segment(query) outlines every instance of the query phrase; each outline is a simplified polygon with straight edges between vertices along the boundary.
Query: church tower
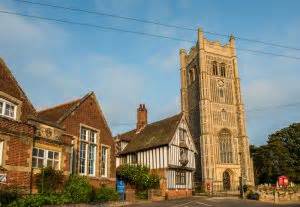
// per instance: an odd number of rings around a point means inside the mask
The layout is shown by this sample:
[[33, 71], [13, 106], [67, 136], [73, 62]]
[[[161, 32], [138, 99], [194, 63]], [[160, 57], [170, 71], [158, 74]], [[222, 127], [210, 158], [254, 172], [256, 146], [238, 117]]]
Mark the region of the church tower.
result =
[[206, 191], [223, 191], [225, 190], [236, 191], [241, 183], [246, 184], [253, 185], [253, 165], [250, 156], [248, 139], [245, 127], [245, 113], [241, 95], [239, 74], [237, 65], [237, 61], [234, 36], [230, 36], [229, 43], [224, 45], [217, 41], [211, 41], [205, 38], [202, 30], [198, 29], [198, 40], [195, 46], [191, 48], [188, 53], [183, 49], [180, 50], [181, 94], [181, 109], [187, 118], [196, 145], [198, 149], [197, 168], [195, 176], [196, 181], [204, 187]]

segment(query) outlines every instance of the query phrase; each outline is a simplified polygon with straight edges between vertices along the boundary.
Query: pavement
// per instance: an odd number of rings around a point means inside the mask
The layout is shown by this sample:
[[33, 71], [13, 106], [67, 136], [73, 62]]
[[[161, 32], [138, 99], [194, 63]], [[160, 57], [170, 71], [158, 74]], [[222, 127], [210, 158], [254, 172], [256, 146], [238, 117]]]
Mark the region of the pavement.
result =
[[214, 198], [204, 197], [200, 197], [194, 196], [194, 197], [186, 199], [182, 199], [163, 201], [147, 203], [133, 204], [128, 206], [133, 207], [276, 207], [300, 207], [300, 202], [296, 203], [277, 204], [269, 203], [258, 201], [246, 200], [242, 200], [238, 198], [218, 197]]

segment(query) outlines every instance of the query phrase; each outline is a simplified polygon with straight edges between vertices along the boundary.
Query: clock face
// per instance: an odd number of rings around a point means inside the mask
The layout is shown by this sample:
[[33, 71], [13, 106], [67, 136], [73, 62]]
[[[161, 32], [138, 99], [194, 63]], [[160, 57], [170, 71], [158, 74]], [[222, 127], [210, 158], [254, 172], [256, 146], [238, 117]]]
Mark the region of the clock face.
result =
[[217, 84], [218, 84], [219, 87], [223, 87], [224, 85], [224, 81], [220, 80], [219, 80]]

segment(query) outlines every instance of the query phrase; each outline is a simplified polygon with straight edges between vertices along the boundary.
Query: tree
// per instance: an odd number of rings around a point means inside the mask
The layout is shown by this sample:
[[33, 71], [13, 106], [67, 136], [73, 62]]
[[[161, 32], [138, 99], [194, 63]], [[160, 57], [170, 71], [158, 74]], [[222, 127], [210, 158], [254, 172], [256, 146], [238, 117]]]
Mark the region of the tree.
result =
[[300, 183], [300, 123], [296, 124], [293, 124], [288, 127], [284, 128], [273, 133], [268, 138], [267, 144], [259, 147], [250, 146], [250, 150], [253, 158], [254, 166], [254, 174], [256, 179], [256, 183], [276, 183], [277, 177], [281, 175], [285, 175], [289, 177], [290, 180], [296, 183]]

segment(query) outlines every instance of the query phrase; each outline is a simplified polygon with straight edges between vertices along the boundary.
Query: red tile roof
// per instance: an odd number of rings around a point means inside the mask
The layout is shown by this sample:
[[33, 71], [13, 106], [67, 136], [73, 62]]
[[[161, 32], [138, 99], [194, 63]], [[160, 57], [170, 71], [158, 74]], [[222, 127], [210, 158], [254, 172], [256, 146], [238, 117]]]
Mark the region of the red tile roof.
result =
[[74, 100], [69, 102], [58, 105], [44, 110], [38, 111], [38, 118], [43, 120], [52, 122], [56, 123], [60, 123], [63, 119], [76, 109], [86, 98], [93, 94], [93, 92], [91, 92], [79, 99]]

